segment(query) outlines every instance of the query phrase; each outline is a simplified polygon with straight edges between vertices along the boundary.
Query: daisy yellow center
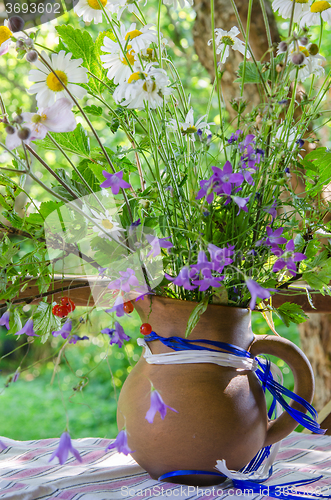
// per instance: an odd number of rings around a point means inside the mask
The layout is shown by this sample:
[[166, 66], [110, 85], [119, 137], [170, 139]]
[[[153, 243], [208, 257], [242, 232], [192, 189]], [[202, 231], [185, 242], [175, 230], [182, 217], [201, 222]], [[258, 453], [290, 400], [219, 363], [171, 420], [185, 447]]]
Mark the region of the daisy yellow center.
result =
[[185, 134], [191, 134], [197, 132], [197, 128], [193, 125], [194, 126], [190, 126], [184, 131], [182, 128], [182, 132]]
[[[133, 50], [129, 50], [131, 51], [126, 52], [126, 59], [124, 56], [121, 61], [121, 62], [126, 65], [128, 65], [128, 61], [130, 65], [133, 66], [135, 59], [134, 54], [135, 54]], [[129, 44], [128, 49], [132, 47]]]
[[330, 8], [330, 3], [324, 0], [319, 0], [315, 2], [314, 2], [311, 7], [311, 12], [315, 13], [319, 13], [324, 11]]
[[104, 8], [107, 3], [107, 0], [100, 0], [100, 4], [99, 4], [98, 0], [87, 0], [88, 5], [93, 9], [96, 10], [100, 10], [103, 8], [100, 5], [101, 4]]
[[131, 39], [131, 40], [143, 34], [142, 33], [142, 32], [136, 29], [135, 30], [128, 32], [125, 36], [125, 40]]
[[104, 219], [101, 221], [101, 225], [106, 229], [107, 229], [111, 230], [114, 226], [114, 224], [107, 219]]
[[31, 119], [31, 122], [35, 124], [37, 124], [43, 121], [47, 118], [47, 117], [44, 113], [40, 115], [38, 114], [34, 114]]
[[234, 45], [234, 41], [230, 36], [226, 36], [226, 35], [222, 37], [221, 42], [222, 43], [226, 45], [230, 45], [230, 46]]
[[136, 72], [132, 74], [128, 79], [128, 83], [134, 83], [134, 82], [139, 80], [140, 78], [140, 72]]
[[[51, 73], [47, 76], [46, 83], [49, 89], [55, 92], [63, 91], [63, 87], [59, 81], [53, 73]], [[68, 78], [66, 74], [62, 71], [61, 70], [57, 70], [58, 71], [55, 71], [56, 75], [60, 78], [64, 85], [67, 85], [68, 81]]]
[[308, 49], [302, 46], [299, 46], [299, 50], [307, 57], [309, 57], [309, 51], [307, 50]]
[[0, 26], [0, 47], [5, 41], [9, 40], [12, 34], [12, 32], [5, 26]]

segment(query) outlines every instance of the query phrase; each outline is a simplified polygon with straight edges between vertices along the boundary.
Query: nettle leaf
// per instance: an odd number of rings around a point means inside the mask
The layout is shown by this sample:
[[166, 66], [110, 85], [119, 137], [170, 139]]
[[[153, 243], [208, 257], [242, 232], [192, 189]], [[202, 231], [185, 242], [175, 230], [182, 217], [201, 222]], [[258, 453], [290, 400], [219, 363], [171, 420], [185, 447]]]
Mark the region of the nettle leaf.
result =
[[324, 296], [324, 292], [331, 295], [331, 293], [328, 286], [330, 282], [331, 278], [331, 258], [326, 258], [328, 254], [326, 250], [316, 257], [311, 265], [312, 269], [303, 273], [302, 277], [308, 284], [312, 289], [320, 291]]
[[[72, 191], [76, 193], [78, 197], [85, 196], [89, 194], [90, 192], [85, 185], [80, 182], [74, 180], [69, 177], [67, 173], [64, 169], [56, 169], [55, 171], [57, 175], [61, 178]], [[62, 188], [65, 192], [66, 193], [66, 197], [71, 196], [65, 189], [63, 186], [57, 186], [58, 188]]]
[[[257, 62], [258, 69], [254, 62], [246, 62], [245, 72], [244, 83], [261, 83], [261, 75], [264, 81], [268, 80], [270, 74], [270, 70], [264, 71], [263, 65], [259, 62]], [[244, 65], [243, 61], [239, 64], [238, 77], [240, 77], [233, 82], [237, 83], [242, 83], [242, 80]]]
[[310, 152], [310, 153], [304, 157], [304, 165], [307, 170], [307, 175], [310, 177], [318, 176], [318, 186], [309, 189], [309, 192], [311, 192], [318, 187], [319, 190], [322, 183], [324, 185], [329, 183], [331, 179], [331, 151], [324, 147], [322, 147]]
[[41, 336], [41, 343], [45, 343], [52, 331], [60, 330], [61, 324], [61, 319], [53, 315], [52, 311], [53, 303], [40, 302], [33, 317], [34, 323], [34, 331]]
[[15, 310], [11, 310], [10, 315], [10, 319], [9, 324], [10, 328], [7, 334], [8, 335], [12, 335], [21, 330], [22, 326], [19, 310], [18, 308], [13, 309]]
[[301, 307], [297, 304], [287, 302], [283, 304], [278, 308], [274, 310], [287, 327], [292, 323], [299, 324], [307, 320], [308, 316], [304, 312]]
[[90, 105], [92, 106], [86, 106], [83, 108], [85, 112], [90, 114], [94, 116], [101, 116], [102, 114], [102, 108], [98, 106], [94, 105]]
[[[91, 36], [87, 30], [75, 29], [69, 25], [62, 25], [55, 28], [68, 49], [68, 51], [72, 53], [74, 58], [82, 58], [84, 67], [99, 79], [103, 80], [104, 76], [104, 70], [101, 64], [95, 44]], [[106, 88], [97, 80], [91, 76], [89, 83], [90, 88], [100, 93]]]
[[[65, 150], [70, 152], [86, 158], [90, 158], [90, 150], [89, 139], [85, 130], [80, 123], [78, 124], [75, 130], [71, 132], [61, 133], [51, 133], [52, 136], [61, 147]], [[48, 150], [59, 150], [48, 137], [43, 138], [45, 139], [35, 142], [42, 148]]]
[[198, 323], [200, 318], [202, 314], [206, 311], [208, 303], [208, 298], [206, 297], [203, 301], [198, 304], [197, 305], [192, 312], [189, 318], [185, 334], [185, 338], [189, 336]]
[[[77, 169], [82, 176], [94, 192], [101, 191], [100, 183], [105, 180], [104, 176], [102, 174], [103, 167], [88, 160], [82, 160], [77, 167]], [[75, 170], [72, 175], [72, 179], [79, 182], [82, 182], [79, 177]]]

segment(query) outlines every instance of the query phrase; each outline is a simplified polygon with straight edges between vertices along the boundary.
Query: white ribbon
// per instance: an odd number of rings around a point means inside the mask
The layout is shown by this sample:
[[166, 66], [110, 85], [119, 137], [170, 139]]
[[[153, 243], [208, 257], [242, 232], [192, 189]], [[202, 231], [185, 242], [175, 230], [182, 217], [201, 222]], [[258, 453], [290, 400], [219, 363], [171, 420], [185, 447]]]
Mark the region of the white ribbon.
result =
[[[153, 354], [145, 340], [142, 338], [137, 338], [138, 345], [145, 348], [144, 357], [147, 363], [152, 364], [177, 364], [200, 363], [212, 363], [221, 366], [230, 367], [240, 371], [246, 370], [255, 371], [257, 368], [257, 359], [240, 357], [230, 354], [222, 352], [202, 350], [183, 350], [157, 354]], [[281, 441], [272, 446], [270, 454], [258, 470], [250, 473], [244, 473], [227, 469], [226, 460], [218, 460], [215, 468], [220, 472], [230, 479], [243, 480], [258, 480], [260, 481], [269, 477], [269, 471], [274, 461], [279, 449]], [[283, 378], [282, 373], [278, 366], [271, 362], [271, 372], [274, 378], [281, 384], [283, 384]], [[276, 418], [283, 410], [280, 404], [276, 401]]]

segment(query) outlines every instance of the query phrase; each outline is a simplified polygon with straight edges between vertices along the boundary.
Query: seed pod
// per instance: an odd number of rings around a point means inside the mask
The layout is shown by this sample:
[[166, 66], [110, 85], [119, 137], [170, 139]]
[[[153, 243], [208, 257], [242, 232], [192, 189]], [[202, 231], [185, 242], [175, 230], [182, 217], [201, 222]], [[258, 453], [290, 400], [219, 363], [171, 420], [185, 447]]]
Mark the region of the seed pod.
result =
[[23, 117], [21, 115], [17, 115], [13, 120], [14, 123], [21, 124], [23, 121]]
[[309, 43], [309, 40], [307, 36], [302, 36], [301, 38], [300, 36], [300, 40], [299, 38], [301, 44], [305, 46], [306, 45]]
[[311, 44], [308, 49], [309, 53], [314, 56], [318, 54], [319, 48], [317, 44]]
[[24, 21], [21, 17], [16, 15], [9, 18], [8, 23], [8, 28], [14, 33], [23, 30], [25, 22]]
[[280, 63], [276, 65], [276, 72], [279, 73], [282, 71], [284, 66], [283, 63]]
[[24, 42], [22, 38], [21, 38], [17, 40], [16, 45], [16, 49], [18, 49], [19, 50], [24, 48]]
[[17, 134], [20, 139], [22, 140], [26, 140], [30, 137], [31, 133], [30, 129], [26, 127], [25, 127], [20, 130], [19, 130]]
[[301, 52], [296, 52], [295, 54], [294, 52], [291, 58], [293, 64], [299, 66], [301, 66], [303, 63], [305, 59], [305, 57], [303, 53]]
[[6, 133], [11, 135], [15, 133], [15, 128], [13, 126], [9, 125], [7, 125], [6, 128]]
[[32, 47], [34, 43], [32, 39], [30, 38], [26, 38], [24, 41], [25, 45], [28, 47]]
[[278, 47], [281, 52], [286, 52], [288, 48], [288, 46], [286, 42], [282, 41], [283, 42], [280, 42]]
[[38, 53], [36, 51], [32, 50], [26, 54], [26, 60], [31, 63], [34, 63], [38, 58]]

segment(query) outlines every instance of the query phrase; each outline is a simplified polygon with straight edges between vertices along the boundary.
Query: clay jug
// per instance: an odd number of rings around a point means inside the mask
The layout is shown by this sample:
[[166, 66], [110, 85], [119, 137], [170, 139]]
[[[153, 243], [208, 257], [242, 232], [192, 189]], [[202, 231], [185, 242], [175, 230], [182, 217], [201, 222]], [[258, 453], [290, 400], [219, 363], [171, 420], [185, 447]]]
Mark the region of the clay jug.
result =
[[[268, 421], [265, 397], [257, 376], [251, 371], [241, 371], [208, 363], [169, 365], [158, 365], [148, 364], [142, 355], [124, 383], [118, 402], [118, 429], [126, 427], [129, 446], [137, 463], [155, 479], [168, 472], [178, 470], [192, 470], [215, 471], [216, 460], [225, 459], [228, 469], [238, 470], [247, 465], [259, 450], [282, 439], [295, 429], [298, 424], [285, 412], [275, 420]], [[306, 357], [299, 348], [286, 339], [272, 335], [260, 336], [254, 335], [251, 328], [251, 312], [246, 309], [215, 305], [209, 305], [188, 340], [205, 339], [229, 343], [247, 350], [254, 356], [264, 353], [277, 356], [286, 362], [294, 373], [295, 385], [294, 392], [310, 403], [313, 397], [314, 385], [312, 369]], [[135, 306], [143, 322], [149, 322], [156, 333], [163, 337], [178, 336], [184, 338], [188, 319], [196, 303], [156, 296], [137, 301]], [[152, 425], [144, 418], [150, 406], [151, 382], [165, 403], [179, 412], [168, 411], [163, 421], [157, 412]], [[173, 478], [174, 482], [201, 486], [220, 483], [220, 478], [200, 475]], [[148, 344], [153, 354], [174, 352], [159, 341], [153, 341]], [[302, 406], [292, 401], [291, 405], [302, 411]]]

